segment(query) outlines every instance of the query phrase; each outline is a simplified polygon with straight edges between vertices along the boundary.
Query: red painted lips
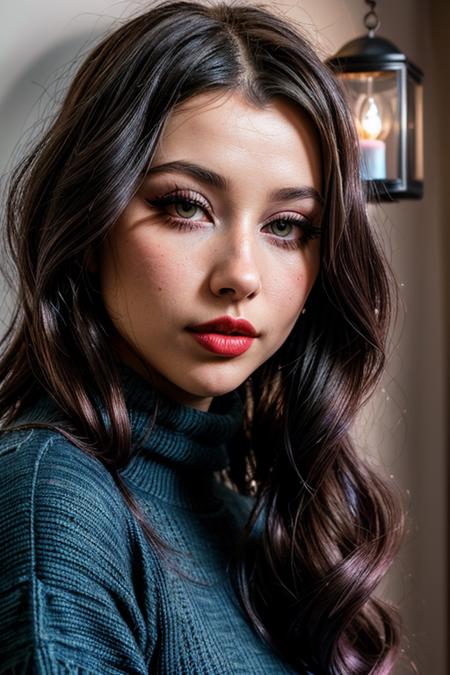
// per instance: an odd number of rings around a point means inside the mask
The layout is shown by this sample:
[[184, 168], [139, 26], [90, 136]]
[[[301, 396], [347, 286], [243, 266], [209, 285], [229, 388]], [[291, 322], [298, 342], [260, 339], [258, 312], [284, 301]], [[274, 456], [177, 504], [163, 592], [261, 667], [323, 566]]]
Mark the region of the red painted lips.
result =
[[256, 330], [250, 322], [244, 319], [237, 319], [228, 316], [224, 316], [205, 323], [187, 327], [194, 339], [202, 346], [209, 351], [218, 354], [226, 356], [237, 356], [248, 350], [257, 336]]

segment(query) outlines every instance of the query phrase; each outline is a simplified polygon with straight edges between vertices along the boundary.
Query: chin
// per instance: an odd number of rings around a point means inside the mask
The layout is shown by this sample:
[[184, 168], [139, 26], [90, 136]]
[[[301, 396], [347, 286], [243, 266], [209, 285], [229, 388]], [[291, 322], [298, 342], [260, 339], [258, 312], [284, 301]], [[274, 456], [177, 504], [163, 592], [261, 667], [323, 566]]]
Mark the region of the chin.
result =
[[192, 396], [200, 398], [213, 398], [227, 394], [236, 389], [244, 381], [238, 381], [238, 382], [231, 384], [226, 385], [225, 383], [220, 385], [218, 384], [208, 386], [208, 385], [199, 385], [191, 387], [187, 390]]
[[250, 373], [244, 373], [239, 376], [235, 373], [231, 374], [227, 374], [210, 372], [206, 378], [196, 378], [190, 382], [186, 382], [181, 386], [184, 390], [197, 397], [208, 398], [220, 396], [224, 395], [236, 389], [248, 378]]

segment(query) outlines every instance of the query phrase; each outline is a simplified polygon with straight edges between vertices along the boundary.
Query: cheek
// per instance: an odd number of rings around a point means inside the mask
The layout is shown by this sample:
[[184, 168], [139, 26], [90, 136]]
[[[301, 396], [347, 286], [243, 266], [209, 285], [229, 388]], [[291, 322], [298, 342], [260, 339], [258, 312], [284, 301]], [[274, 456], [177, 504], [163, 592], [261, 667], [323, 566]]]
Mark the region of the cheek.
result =
[[175, 304], [186, 285], [188, 275], [189, 259], [185, 251], [172, 250], [166, 243], [163, 247], [161, 242], [150, 242], [146, 239], [130, 239], [119, 242], [116, 248], [115, 262], [112, 255], [105, 268], [106, 272], [104, 276], [104, 291], [109, 303], [113, 304], [120, 313], [129, 315], [131, 311], [157, 310], [159, 305], [163, 306], [165, 310], [170, 313], [171, 306]]
[[274, 315], [283, 327], [290, 327], [294, 324], [300, 313], [305, 303], [317, 275], [292, 269], [287, 268], [279, 276], [275, 283], [271, 284], [270, 297], [270, 302], [272, 306]]
[[148, 318], [152, 317], [155, 321], [155, 325], [161, 325], [179, 315], [181, 306], [184, 311], [189, 307], [198, 290], [198, 276], [192, 272], [196, 269], [191, 251], [186, 247], [172, 247], [166, 238], [163, 242], [144, 238], [132, 240], [122, 247], [118, 261], [118, 271], [115, 277], [115, 298], [111, 296], [112, 305], [110, 314], [115, 311], [117, 321], [128, 332], [132, 323], [134, 332], [149, 329]]

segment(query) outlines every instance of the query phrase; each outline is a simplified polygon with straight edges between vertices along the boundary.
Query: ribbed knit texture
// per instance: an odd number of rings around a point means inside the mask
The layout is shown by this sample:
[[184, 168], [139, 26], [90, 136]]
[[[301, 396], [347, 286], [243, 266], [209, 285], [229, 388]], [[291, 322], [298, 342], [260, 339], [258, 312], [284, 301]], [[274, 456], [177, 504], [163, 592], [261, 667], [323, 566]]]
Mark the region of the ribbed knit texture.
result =
[[[172, 557], [181, 574], [164, 563], [155, 553], [126, 504], [114, 480], [103, 464], [74, 446], [56, 431], [35, 428], [5, 432], [0, 438], [0, 674], [32, 673], [61, 675], [148, 674], [214, 674], [221, 675], [291, 673], [254, 632], [241, 611], [226, 569], [231, 547], [246, 521], [252, 501], [221, 484], [214, 472], [228, 465], [226, 445], [241, 423], [241, 404], [236, 393], [217, 398], [207, 413], [162, 400], [154, 421], [155, 396], [147, 382], [125, 365], [121, 370], [126, 401], [132, 425], [133, 458], [121, 475], [141, 506], [153, 528], [180, 553]], [[52, 404], [44, 398], [21, 421], [44, 421], [52, 418]]]

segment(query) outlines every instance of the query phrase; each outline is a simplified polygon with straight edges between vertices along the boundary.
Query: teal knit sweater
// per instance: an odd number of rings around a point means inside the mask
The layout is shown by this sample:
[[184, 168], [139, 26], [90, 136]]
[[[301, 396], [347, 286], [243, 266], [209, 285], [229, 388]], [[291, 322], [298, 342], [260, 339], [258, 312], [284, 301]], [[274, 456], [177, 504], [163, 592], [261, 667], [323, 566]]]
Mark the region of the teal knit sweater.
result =
[[[236, 393], [215, 399], [208, 413], [163, 400], [151, 433], [142, 441], [151, 423], [156, 400], [147, 382], [125, 365], [120, 373], [132, 426], [133, 457], [121, 475], [159, 535], [180, 552], [173, 560], [182, 574], [164, 563], [147, 540], [107, 468], [98, 460], [81, 451], [57, 431], [37, 428], [4, 432], [0, 437], [0, 674], [30, 673], [68, 675], [214, 674], [219, 675], [292, 673], [257, 635], [241, 611], [226, 569], [232, 543], [241, 530], [251, 507], [251, 499], [237, 494], [218, 481], [215, 471], [227, 465], [226, 443], [241, 423], [241, 404]], [[24, 421], [52, 422], [54, 411], [49, 399], [43, 399], [20, 419]]]

